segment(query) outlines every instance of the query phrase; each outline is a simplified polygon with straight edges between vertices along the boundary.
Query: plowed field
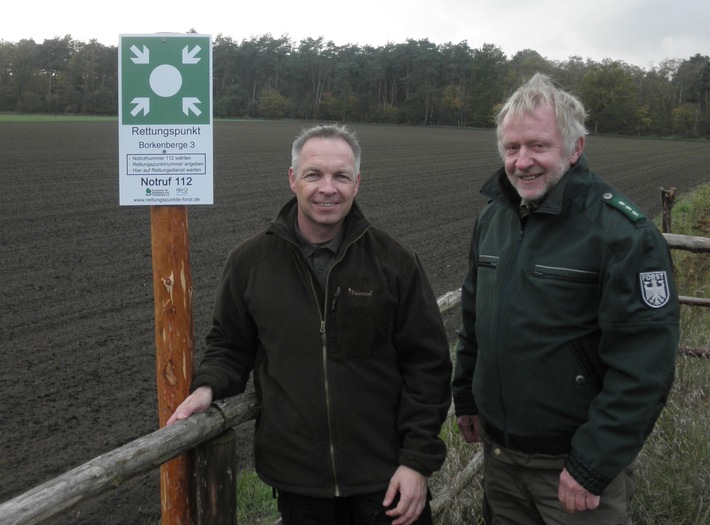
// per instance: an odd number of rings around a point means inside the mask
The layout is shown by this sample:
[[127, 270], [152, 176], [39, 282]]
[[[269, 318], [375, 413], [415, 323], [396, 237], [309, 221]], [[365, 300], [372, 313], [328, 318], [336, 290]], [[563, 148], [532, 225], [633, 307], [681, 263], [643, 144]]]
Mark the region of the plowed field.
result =
[[[157, 429], [150, 223], [148, 207], [118, 207], [118, 135], [116, 122], [2, 122], [0, 128], [0, 386], [4, 406], [0, 418], [0, 503], [89, 460]], [[358, 200], [371, 221], [387, 229], [421, 256], [437, 296], [461, 286], [473, 216], [484, 203], [477, 189], [499, 164], [493, 131], [354, 125], [363, 145], [362, 182]], [[291, 141], [305, 122], [215, 122], [215, 205], [189, 207], [189, 217], [196, 351], [201, 351], [221, 266], [230, 248], [266, 225], [290, 195], [287, 183]], [[710, 179], [710, 147], [708, 143], [590, 137], [586, 152], [591, 166], [652, 216], [660, 212], [659, 187], [676, 187], [681, 194]], [[52, 523], [111, 524], [142, 524], [160, 515], [157, 469], [74, 509]], [[246, 445], [241, 453], [248, 462], [249, 450]]]

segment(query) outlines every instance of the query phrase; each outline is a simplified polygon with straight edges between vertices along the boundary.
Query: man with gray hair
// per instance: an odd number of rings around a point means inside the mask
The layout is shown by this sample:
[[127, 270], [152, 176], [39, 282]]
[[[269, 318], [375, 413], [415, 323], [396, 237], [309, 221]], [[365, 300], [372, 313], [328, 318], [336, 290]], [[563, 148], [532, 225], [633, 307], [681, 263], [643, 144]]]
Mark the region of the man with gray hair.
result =
[[207, 409], [213, 400], [244, 392], [251, 370], [260, 407], [254, 439], [255, 466], [260, 479], [275, 488], [284, 525], [389, 525], [432, 524], [426, 478], [443, 464], [447, 450], [438, 435], [449, 408], [451, 367], [447, 337], [434, 295], [417, 256], [367, 220], [355, 201], [360, 185], [360, 146], [354, 134], [343, 126], [331, 125], [307, 129], [294, 141], [288, 179], [295, 198], [286, 204], [265, 231], [247, 240], [231, 251], [222, 276], [204, 356], [192, 382], [192, 394], [177, 408], [168, 425]]
[[484, 516], [488, 524], [630, 524], [631, 465], [655, 424], [672, 385], [679, 332], [679, 308], [668, 247], [662, 235], [637, 207], [589, 169], [583, 151], [585, 143], [584, 108], [579, 99], [557, 88], [546, 76], [537, 74], [511, 96], [497, 118], [498, 145], [504, 165], [480, 189], [489, 202], [476, 219], [469, 255], [469, 271], [462, 288], [462, 320], [457, 348], [453, 390], [457, 422], [466, 441], [484, 443]]

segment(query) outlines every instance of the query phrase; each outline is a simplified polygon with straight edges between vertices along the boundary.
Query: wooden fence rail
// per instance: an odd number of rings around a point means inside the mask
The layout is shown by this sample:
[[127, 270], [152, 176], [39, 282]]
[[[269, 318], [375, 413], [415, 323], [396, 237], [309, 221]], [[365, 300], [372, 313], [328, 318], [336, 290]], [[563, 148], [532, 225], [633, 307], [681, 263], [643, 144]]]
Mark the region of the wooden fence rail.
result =
[[663, 233], [663, 234], [670, 249], [676, 249], [698, 253], [710, 253], [710, 238], [683, 235], [668, 233]]
[[255, 394], [249, 393], [218, 401], [207, 411], [154, 432], [98, 457], [43, 484], [7, 502], [0, 505], [0, 521], [5, 525], [21, 525], [37, 524], [68, 510], [80, 502], [117, 487], [125, 481], [159, 466], [165, 462], [184, 453], [235, 426], [255, 418], [258, 410]]
[[[0, 505], [0, 517], [3, 525], [28, 525], [39, 524], [70, 509], [79, 503], [118, 486], [131, 478], [148, 471], [219, 436], [240, 424], [255, 418], [258, 410], [255, 394], [249, 393], [215, 402], [208, 411], [161, 429], [96, 458], [22, 494]], [[447, 501], [461, 490], [480, 468], [481, 458], [478, 453], [447, 490], [432, 502], [432, 511], [435, 517], [443, 510]], [[710, 253], [710, 238], [664, 234], [670, 248], [700, 253]], [[438, 299], [439, 308], [443, 314], [458, 306], [461, 299], [461, 290], [455, 290], [445, 294]], [[710, 306], [710, 300], [681, 296], [681, 303], [696, 306]], [[710, 357], [710, 349], [678, 349], [682, 352], [703, 357]]]
[[[669, 248], [687, 251], [694, 253], [710, 253], [710, 238], [663, 233]], [[694, 306], [710, 307], [710, 299], [683, 296], [679, 296], [679, 303]]]

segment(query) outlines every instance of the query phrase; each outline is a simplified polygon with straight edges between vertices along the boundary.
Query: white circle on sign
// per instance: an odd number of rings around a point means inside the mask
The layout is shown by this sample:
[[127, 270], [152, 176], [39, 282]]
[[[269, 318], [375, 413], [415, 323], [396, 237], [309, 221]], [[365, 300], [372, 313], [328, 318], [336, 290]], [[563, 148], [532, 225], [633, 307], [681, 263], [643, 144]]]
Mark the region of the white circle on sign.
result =
[[178, 69], [171, 65], [165, 64], [157, 67], [151, 73], [149, 82], [151, 88], [156, 95], [163, 97], [169, 97], [174, 95], [180, 90], [182, 83], [182, 78]]

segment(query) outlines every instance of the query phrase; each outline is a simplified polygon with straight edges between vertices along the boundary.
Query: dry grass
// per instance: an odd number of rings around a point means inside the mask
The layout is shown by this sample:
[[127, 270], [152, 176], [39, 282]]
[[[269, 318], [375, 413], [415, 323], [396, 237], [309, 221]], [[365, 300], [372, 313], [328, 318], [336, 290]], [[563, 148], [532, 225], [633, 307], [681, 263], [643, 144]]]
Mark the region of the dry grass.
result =
[[[645, 447], [637, 460], [637, 491], [634, 508], [634, 519], [636, 524], [701, 525], [710, 523], [710, 497], [707, 492], [710, 481], [710, 377], [710, 360], [686, 356], [679, 356], [676, 369], [676, 380], [667, 405]], [[706, 185], [697, 189], [677, 204], [673, 210], [672, 233], [696, 236], [710, 237], [710, 186]], [[673, 255], [680, 296], [710, 297], [710, 254], [696, 254], [674, 250]], [[681, 306], [681, 347], [710, 349], [710, 308]]]

